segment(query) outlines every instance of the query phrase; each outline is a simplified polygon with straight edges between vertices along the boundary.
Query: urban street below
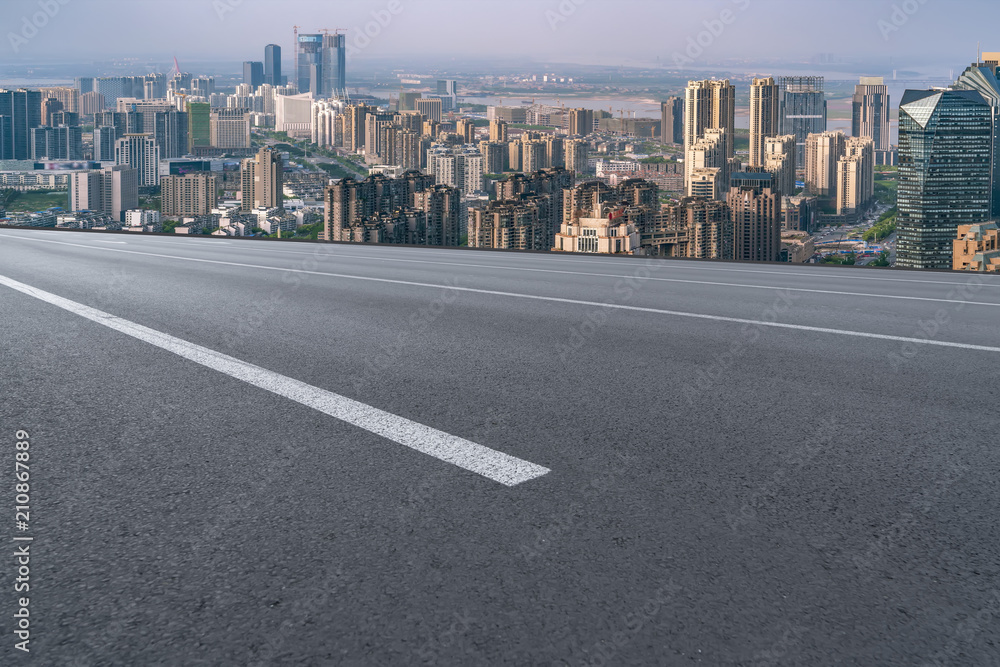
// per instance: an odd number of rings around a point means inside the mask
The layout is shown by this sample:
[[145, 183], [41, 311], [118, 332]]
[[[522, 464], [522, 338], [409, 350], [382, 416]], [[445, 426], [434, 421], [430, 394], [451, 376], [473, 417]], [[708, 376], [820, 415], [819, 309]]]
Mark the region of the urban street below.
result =
[[1000, 616], [1000, 451], [997, 447], [1000, 276], [811, 265], [757, 264], [419, 248], [0, 229], [0, 422], [30, 431], [35, 505], [31, 613], [39, 622], [35, 650], [50, 664], [142, 665], [167, 664], [851, 665], [999, 664], [997, 620]]

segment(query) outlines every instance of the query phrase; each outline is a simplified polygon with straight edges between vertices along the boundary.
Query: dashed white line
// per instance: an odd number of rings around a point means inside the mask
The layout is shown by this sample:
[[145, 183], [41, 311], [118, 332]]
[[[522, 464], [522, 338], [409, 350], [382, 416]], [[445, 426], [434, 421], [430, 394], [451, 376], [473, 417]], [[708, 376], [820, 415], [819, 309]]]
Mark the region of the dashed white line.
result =
[[67, 299], [0, 275], [0, 284], [132, 337], [229, 376], [288, 399], [417, 451], [483, 476], [507, 486], [514, 486], [549, 473], [549, 469], [320, 388], [305, 383], [221, 353]]

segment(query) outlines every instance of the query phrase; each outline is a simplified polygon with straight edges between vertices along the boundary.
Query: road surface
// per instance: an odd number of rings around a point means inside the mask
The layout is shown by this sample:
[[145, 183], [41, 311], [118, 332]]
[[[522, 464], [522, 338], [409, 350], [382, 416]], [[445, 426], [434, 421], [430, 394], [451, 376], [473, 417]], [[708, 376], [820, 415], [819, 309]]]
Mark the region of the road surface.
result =
[[[1000, 417], [1000, 278], [940, 273], [285, 243], [0, 229], [0, 430], [13, 476], [15, 429], [30, 433], [31, 498], [31, 653], [40, 664], [105, 665], [415, 665], [979, 665], [1000, 663]], [[3, 664], [13, 664], [14, 560], [1, 571], [6, 628]], [[9, 534], [16, 537], [12, 478], [8, 480]]]

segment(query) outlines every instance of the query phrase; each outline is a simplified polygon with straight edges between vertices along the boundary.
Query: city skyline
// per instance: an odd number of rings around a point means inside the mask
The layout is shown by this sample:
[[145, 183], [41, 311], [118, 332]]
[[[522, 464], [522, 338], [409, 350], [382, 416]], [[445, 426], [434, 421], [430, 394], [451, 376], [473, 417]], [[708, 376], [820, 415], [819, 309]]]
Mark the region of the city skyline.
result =
[[[328, 4], [309, 0], [281, 4], [280, 18], [273, 15], [275, 6], [262, 0], [177, 0], [167, 3], [145, 1], [122, 3], [109, 0], [16, 0], [4, 3], [0, 12], [7, 30], [1, 46], [9, 62], [123, 58], [244, 61], [260, 59], [258, 44], [274, 43], [282, 47], [285, 64], [291, 62], [294, 24], [304, 33], [346, 30], [348, 57], [360, 62], [403, 56], [460, 58], [501, 56], [571, 64], [660, 65], [670, 69], [697, 69], [733, 59], [754, 63], [777, 59], [791, 63], [846, 64], [863, 60], [886, 66], [947, 68], [973, 56], [979, 40], [988, 49], [991, 37], [986, 24], [969, 26], [961, 33], [942, 33], [939, 26], [952, 15], [949, 4], [882, 0], [842, 0], [832, 12], [827, 2], [777, 0], [714, 0], [701, 3], [591, 0], [510, 0], [497, 12], [497, 3], [448, 0], [371, 0], [330, 8]], [[990, 8], [986, 1], [970, 0], [963, 4], [970, 10]], [[610, 10], [621, 26], [616, 34], [606, 21]], [[781, 32], [782, 40], [759, 40], [761, 33]], [[441, 19], [450, 16], [461, 16], [461, 24]], [[628, 43], [628, 49], [606, 48], [617, 43]], [[813, 23], [824, 26], [822, 31], [803, 28]], [[156, 25], [156, 31], [141, 30], [141, 25]], [[88, 34], [91, 39], [83, 44], [77, 35]], [[487, 31], [473, 29], [486, 23], [492, 27]]]

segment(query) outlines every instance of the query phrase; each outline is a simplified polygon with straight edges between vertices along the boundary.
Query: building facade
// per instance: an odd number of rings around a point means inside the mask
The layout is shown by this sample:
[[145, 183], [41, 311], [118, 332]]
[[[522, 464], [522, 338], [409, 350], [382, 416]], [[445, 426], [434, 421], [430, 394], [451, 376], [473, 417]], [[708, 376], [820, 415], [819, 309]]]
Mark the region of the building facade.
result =
[[790, 134], [796, 136], [796, 164], [805, 165], [805, 146], [808, 135], [826, 132], [827, 126], [827, 103], [825, 97], [825, 83], [823, 77], [782, 77], [778, 79], [780, 103], [780, 133], [784, 135]]
[[779, 115], [780, 105], [778, 87], [773, 78], [754, 78], [751, 83], [750, 90], [750, 126], [749, 165], [754, 168], [764, 166], [765, 158], [765, 142], [767, 138], [777, 136], [779, 132]]
[[865, 137], [871, 139], [875, 151], [888, 151], [890, 147], [890, 101], [887, 88], [882, 77], [862, 77], [856, 86], [852, 101], [852, 137]]
[[979, 92], [964, 90], [906, 90], [900, 105], [898, 188], [897, 249], [896, 267], [951, 269], [953, 245], [959, 226], [985, 223], [990, 219], [992, 180], [991, 165], [991, 140], [994, 124], [991, 108]]
[[210, 173], [200, 172], [181, 175], [170, 175], [161, 177], [161, 211], [164, 216], [192, 216], [209, 214], [218, 205], [218, 182], [216, 176]]

